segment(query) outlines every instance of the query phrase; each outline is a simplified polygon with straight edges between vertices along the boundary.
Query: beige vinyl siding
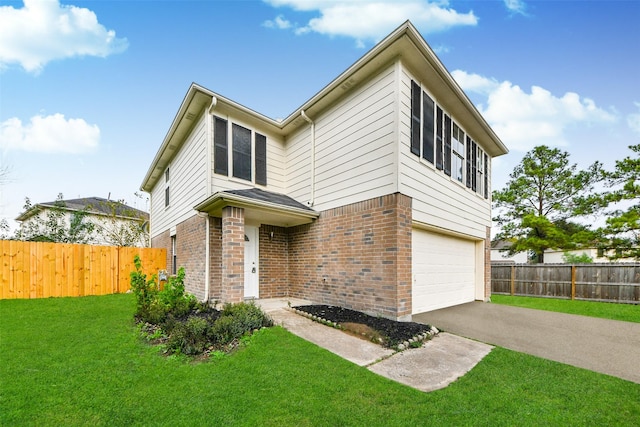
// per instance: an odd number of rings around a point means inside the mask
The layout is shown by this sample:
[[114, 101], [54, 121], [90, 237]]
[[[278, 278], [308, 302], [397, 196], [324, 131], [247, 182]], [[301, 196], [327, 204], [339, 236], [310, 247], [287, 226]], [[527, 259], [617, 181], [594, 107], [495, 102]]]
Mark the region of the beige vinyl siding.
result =
[[310, 200], [311, 177], [310, 170], [311, 161], [310, 146], [311, 136], [310, 127], [308, 126], [302, 128], [287, 140], [285, 153], [286, 157], [287, 194], [299, 202], [306, 203]]
[[[395, 120], [396, 115], [395, 68], [391, 65], [362, 86], [356, 88], [331, 109], [318, 117], [310, 117], [315, 121], [316, 151], [315, 199], [314, 208], [320, 211], [395, 192], [396, 185], [395, 172]], [[307, 201], [310, 195], [310, 161], [309, 157], [310, 137], [308, 131], [297, 135], [289, 141], [288, 157], [289, 193], [303, 202]]]
[[285, 173], [286, 168], [285, 157], [284, 144], [281, 138], [248, 124], [231, 116], [214, 112], [214, 115], [228, 121], [228, 149], [231, 154], [233, 150], [231, 130], [232, 123], [251, 130], [252, 134], [252, 181], [255, 181], [255, 134], [256, 132], [266, 136], [267, 144], [267, 186], [254, 185], [253, 182], [233, 177], [233, 173], [232, 160], [229, 164], [228, 176], [214, 173], [214, 153], [213, 148], [211, 153], [210, 166], [213, 179], [212, 182], [211, 194], [221, 191], [244, 189], [256, 187], [261, 188], [278, 193], [282, 193], [286, 192]]
[[[481, 195], [469, 189], [465, 185], [448, 176], [423, 159], [411, 153], [410, 149], [411, 101], [411, 76], [406, 69], [402, 68], [401, 79], [399, 136], [400, 140], [399, 191], [413, 198], [412, 209], [413, 221], [481, 239], [485, 239], [486, 227], [490, 225], [490, 215], [491, 203]], [[451, 117], [464, 131], [464, 123], [457, 122], [456, 117]], [[475, 141], [481, 146], [481, 141]]]
[[170, 205], [165, 208], [165, 181], [164, 176], [159, 180], [152, 190], [151, 223], [151, 238], [157, 235], [196, 214], [192, 207], [204, 199], [206, 193], [207, 179], [207, 168], [206, 129], [205, 114], [201, 114], [198, 118], [193, 130], [169, 165], [170, 173]]

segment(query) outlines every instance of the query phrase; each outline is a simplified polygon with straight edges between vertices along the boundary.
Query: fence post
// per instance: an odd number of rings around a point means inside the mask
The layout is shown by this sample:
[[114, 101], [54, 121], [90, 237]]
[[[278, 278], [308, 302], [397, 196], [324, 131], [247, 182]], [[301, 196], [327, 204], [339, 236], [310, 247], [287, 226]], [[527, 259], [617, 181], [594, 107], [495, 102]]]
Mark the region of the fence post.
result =
[[514, 296], [515, 292], [515, 266], [513, 265], [511, 266], [510, 283], [510, 291], [511, 296]]
[[576, 286], [576, 265], [572, 265], [571, 268], [571, 300], [575, 300]]

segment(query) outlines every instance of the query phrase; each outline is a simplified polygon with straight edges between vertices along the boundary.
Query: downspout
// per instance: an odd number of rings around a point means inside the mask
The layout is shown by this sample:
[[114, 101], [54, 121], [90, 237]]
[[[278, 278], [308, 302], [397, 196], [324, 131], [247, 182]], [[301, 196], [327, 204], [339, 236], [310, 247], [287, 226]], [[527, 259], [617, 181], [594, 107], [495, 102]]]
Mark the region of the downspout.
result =
[[[207, 136], [206, 140], [207, 158], [207, 163], [206, 172], [207, 177], [206, 182], [207, 187], [205, 193], [205, 199], [211, 195], [212, 191], [212, 172], [211, 168], [212, 162], [213, 136], [213, 111], [217, 104], [217, 98], [213, 96], [207, 112]], [[204, 302], [208, 302], [210, 289], [210, 222], [209, 215], [206, 213], [205, 222], [205, 271]]]
[[308, 202], [308, 206], [314, 206], [315, 192], [315, 162], [316, 148], [315, 127], [315, 123], [305, 114], [304, 110], [301, 110], [301, 115], [303, 119], [307, 121], [310, 125], [311, 135], [311, 168], [310, 175], [311, 182], [310, 199]]

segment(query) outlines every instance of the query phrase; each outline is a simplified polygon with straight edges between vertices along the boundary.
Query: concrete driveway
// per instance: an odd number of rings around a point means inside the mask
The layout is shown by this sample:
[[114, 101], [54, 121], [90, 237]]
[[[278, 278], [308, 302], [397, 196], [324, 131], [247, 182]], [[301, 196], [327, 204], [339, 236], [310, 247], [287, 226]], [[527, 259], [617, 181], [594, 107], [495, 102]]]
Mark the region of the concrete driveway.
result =
[[453, 307], [420, 314], [413, 316], [413, 321], [431, 324], [444, 331], [483, 342], [625, 379], [640, 384], [640, 323], [625, 322], [537, 310], [480, 302], [474, 302]]

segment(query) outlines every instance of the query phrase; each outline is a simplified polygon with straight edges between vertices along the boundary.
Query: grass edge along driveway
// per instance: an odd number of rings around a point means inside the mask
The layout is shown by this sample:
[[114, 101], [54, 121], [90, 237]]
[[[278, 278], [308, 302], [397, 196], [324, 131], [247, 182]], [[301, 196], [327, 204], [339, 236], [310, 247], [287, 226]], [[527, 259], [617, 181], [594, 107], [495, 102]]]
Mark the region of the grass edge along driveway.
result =
[[602, 318], [621, 321], [640, 323], [640, 305], [576, 300], [547, 298], [543, 297], [532, 297], [500, 295], [492, 294], [491, 299], [492, 303], [535, 309]]
[[0, 301], [0, 425], [168, 425], [175, 426], [208, 425], [325, 426], [488, 425], [635, 425], [640, 417], [640, 385], [619, 379], [500, 348], [495, 349], [469, 373], [445, 389], [429, 393], [423, 393], [376, 375], [293, 335], [280, 327], [263, 330], [247, 340], [247, 346], [232, 355], [202, 363], [194, 363], [178, 357], [166, 358], [138, 339], [132, 320], [135, 303], [132, 294], [95, 297]]

